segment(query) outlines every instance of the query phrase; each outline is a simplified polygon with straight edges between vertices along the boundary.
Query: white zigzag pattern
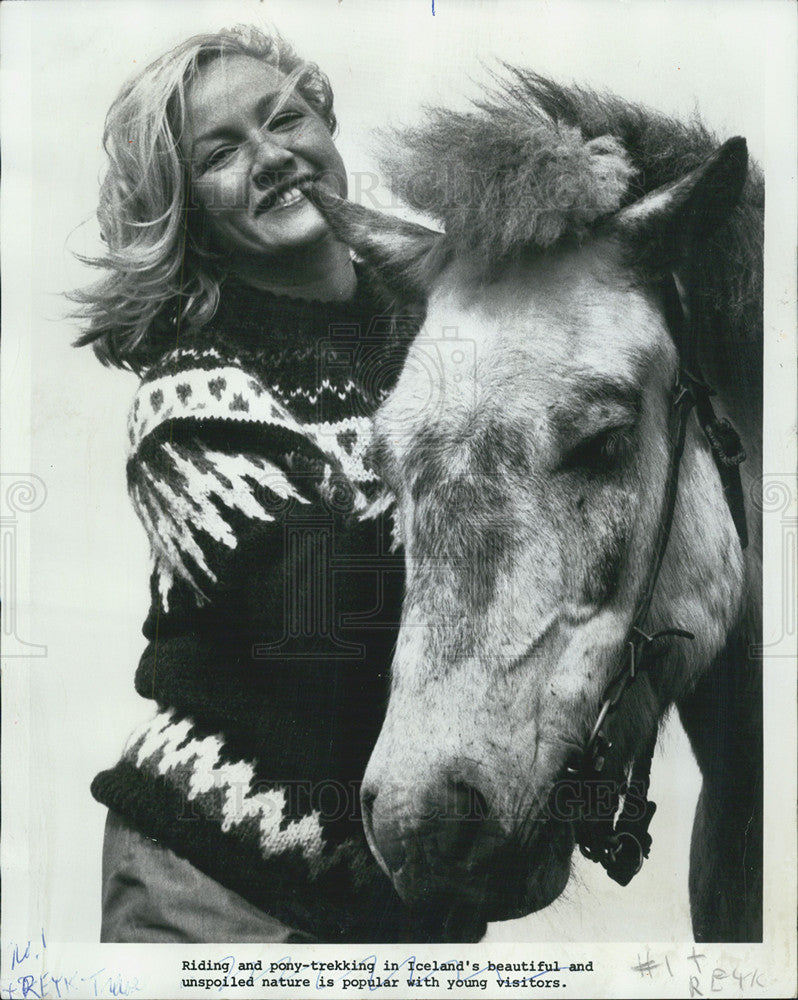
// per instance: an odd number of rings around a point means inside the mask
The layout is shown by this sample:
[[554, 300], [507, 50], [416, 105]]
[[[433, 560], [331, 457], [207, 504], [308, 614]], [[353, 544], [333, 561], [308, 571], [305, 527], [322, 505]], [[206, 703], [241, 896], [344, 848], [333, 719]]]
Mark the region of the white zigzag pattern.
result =
[[283, 390], [278, 383], [272, 383], [272, 390], [288, 399], [300, 397], [310, 404], [316, 404], [324, 391], [336, 396], [341, 400], [344, 401], [355, 387], [355, 383], [351, 380], [346, 383], [341, 390], [335, 389], [327, 378], [320, 383], [319, 389], [314, 392], [307, 390], [302, 387], [298, 387], [287, 391]]
[[188, 737], [194, 723], [189, 719], [177, 720], [172, 712], [159, 711], [152, 720], [140, 727], [129, 739], [124, 756], [134, 757], [137, 768], [147, 765], [164, 778], [181, 769], [191, 769], [187, 799], [192, 802], [205, 793], [217, 789], [223, 792], [221, 829], [225, 832], [235, 832], [234, 828], [252, 817], [258, 821], [261, 853], [266, 859], [298, 847], [314, 876], [335, 864], [347, 850], [343, 844], [324, 857], [319, 814], [314, 812], [280, 829], [286, 803], [285, 791], [277, 787], [263, 792], [250, 792], [255, 778], [254, 768], [247, 760], [229, 764], [221, 761], [222, 741], [214, 734], [204, 738]]

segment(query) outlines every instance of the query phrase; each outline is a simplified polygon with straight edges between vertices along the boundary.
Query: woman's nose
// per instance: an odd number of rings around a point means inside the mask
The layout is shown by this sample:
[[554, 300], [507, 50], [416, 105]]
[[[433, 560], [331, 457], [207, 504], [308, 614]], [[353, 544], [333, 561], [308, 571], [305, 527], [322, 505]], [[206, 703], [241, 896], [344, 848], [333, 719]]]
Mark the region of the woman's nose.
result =
[[252, 167], [252, 177], [257, 186], [267, 187], [274, 183], [276, 173], [284, 170], [294, 159], [293, 153], [267, 136], [259, 135], [253, 142]]

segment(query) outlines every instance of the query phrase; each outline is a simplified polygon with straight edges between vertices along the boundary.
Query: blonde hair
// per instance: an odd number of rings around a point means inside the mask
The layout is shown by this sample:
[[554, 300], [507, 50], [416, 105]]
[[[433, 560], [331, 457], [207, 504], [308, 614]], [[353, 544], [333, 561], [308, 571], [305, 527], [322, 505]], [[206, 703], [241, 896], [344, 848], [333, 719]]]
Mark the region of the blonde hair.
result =
[[97, 215], [107, 254], [82, 260], [107, 272], [101, 280], [70, 295], [80, 306], [77, 315], [88, 324], [74, 346], [91, 345], [100, 362], [140, 373], [171, 347], [180, 327], [205, 325], [217, 309], [222, 273], [218, 258], [202, 246], [189, 223], [189, 176], [179, 145], [186, 118], [186, 85], [209, 60], [231, 53], [250, 55], [279, 70], [333, 133], [336, 127], [332, 90], [328, 80], [315, 64], [302, 61], [281, 37], [249, 27], [238, 27], [216, 33], [194, 36], [162, 56], [125, 85], [108, 111], [102, 143], [110, 161], [101, 188]]

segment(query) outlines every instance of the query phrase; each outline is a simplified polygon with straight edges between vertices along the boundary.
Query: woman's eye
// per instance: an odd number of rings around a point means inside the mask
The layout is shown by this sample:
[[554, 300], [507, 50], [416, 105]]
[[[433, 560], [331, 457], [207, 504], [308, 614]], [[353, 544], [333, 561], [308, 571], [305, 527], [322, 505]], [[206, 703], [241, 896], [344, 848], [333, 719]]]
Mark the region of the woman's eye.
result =
[[223, 146], [212, 151], [205, 159], [202, 166], [203, 171], [211, 170], [221, 165], [233, 156], [237, 150], [237, 146]]
[[567, 453], [563, 462], [564, 467], [570, 469], [580, 468], [595, 472], [614, 468], [628, 455], [631, 448], [631, 427], [624, 426], [606, 429], [580, 442]]
[[303, 116], [301, 112], [294, 110], [285, 110], [275, 115], [268, 123], [271, 131], [278, 131], [284, 129], [289, 128], [301, 120]]

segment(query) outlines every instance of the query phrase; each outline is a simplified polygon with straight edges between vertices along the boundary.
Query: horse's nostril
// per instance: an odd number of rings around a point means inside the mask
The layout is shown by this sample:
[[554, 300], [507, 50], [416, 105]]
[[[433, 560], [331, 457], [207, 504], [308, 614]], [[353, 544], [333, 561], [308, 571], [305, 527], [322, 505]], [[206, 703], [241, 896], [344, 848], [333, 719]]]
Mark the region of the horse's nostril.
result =
[[383, 789], [377, 792], [373, 785], [361, 789], [363, 823], [370, 848], [387, 874], [407, 880], [416, 869], [432, 870], [444, 875], [448, 866], [454, 865], [462, 873], [484, 865], [500, 845], [500, 828], [492, 817], [485, 797], [474, 787], [466, 783], [445, 778], [417, 797], [416, 810], [410, 817], [397, 806], [391, 795]]
[[381, 856], [383, 861], [392, 874], [398, 873], [403, 867], [406, 861], [406, 853], [402, 841], [395, 839], [381, 842]]
[[394, 874], [402, 868], [406, 859], [405, 851], [397, 830], [380, 813], [377, 803], [377, 792], [364, 787], [361, 791], [361, 804], [364, 827], [369, 845], [377, 860], [389, 874]]

